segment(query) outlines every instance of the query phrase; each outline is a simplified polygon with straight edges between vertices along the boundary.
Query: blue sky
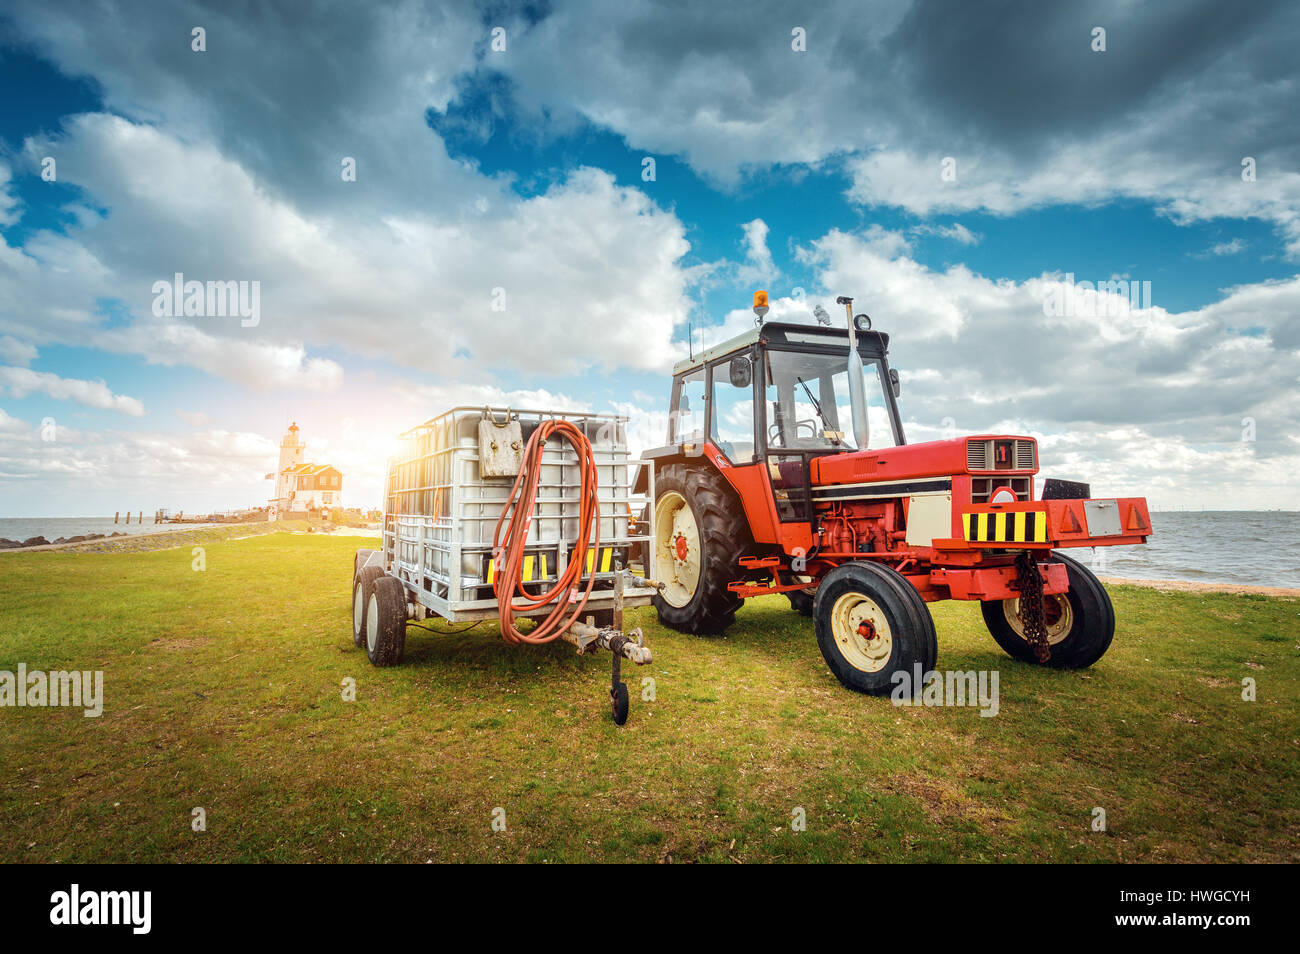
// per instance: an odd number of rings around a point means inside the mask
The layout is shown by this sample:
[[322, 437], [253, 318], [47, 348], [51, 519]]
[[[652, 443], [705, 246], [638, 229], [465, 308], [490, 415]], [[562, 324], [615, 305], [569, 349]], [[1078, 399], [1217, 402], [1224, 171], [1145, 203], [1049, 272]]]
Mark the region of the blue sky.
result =
[[[1229, 29], [1206, 3], [1143, 12], [1121, 3], [1078, 4], [1066, 12], [1013, 3], [969, 22], [933, 3], [882, 2], [865, 21], [854, 4], [829, 4], [814, 15], [783, 4], [487, 7], [386, 3], [371, 17], [340, 3], [229, 14], [221, 4], [165, 3], [146, 23], [114, 4], [14, 3], [0, 34], [0, 514], [77, 516], [162, 507], [192, 511], [263, 503], [283, 426], [297, 419], [314, 457], [341, 466], [348, 504], [376, 505], [384, 455], [395, 432], [457, 403], [544, 403], [628, 412], [651, 443], [666, 403], [669, 368], [694, 328], [696, 347], [747, 327], [753, 289], [769, 289], [777, 316], [808, 321], [811, 305], [848, 293], [891, 335], [911, 440], [995, 430], [1039, 435], [1045, 473], [1092, 480], [1098, 493], [1147, 493], [1158, 507], [1295, 507], [1300, 226], [1294, 125], [1296, 15], [1283, 5], [1261, 4]], [[152, 315], [152, 284], [182, 271], [189, 279], [260, 282], [260, 322]], [[1041, 302], [1065, 277], [1151, 282], [1152, 300], [1129, 312], [1048, 318]], [[343, 157], [356, 159], [356, 182], [338, 175]], [[1255, 160], [1256, 180], [1242, 181], [1242, 158]], [[41, 178], [45, 157], [56, 160], [56, 182]], [[1096, 25], [1107, 28], [1107, 50], [1094, 50]], [[508, 295], [504, 313], [490, 308], [496, 288]], [[205, 29], [205, 50], [192, 49], [193, 27]]]

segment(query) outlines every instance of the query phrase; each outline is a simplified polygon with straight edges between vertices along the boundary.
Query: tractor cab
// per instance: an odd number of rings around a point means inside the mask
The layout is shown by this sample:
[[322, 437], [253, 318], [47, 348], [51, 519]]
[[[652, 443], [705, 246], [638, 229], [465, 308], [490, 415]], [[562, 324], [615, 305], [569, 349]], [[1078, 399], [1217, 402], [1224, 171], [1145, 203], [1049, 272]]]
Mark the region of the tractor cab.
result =
[[[887, 361], [888, 335], [872, 330], [866, 314], [854, 319], [852, 355], [849, 330], [816, 325], [767, 322], [674, 367], [667, 446], [646, 455], [709, 456], [719, 467], [735, 469], [731, 478], [745, 480], [759, 490], [759, 481], [769, 482], [778, 522], [810, 522], [810, 461], [819, 456], [893, 447], [906, 443], [896, 401], [900, 382]], [[765, 493], [752, 498], [755, 509]]]

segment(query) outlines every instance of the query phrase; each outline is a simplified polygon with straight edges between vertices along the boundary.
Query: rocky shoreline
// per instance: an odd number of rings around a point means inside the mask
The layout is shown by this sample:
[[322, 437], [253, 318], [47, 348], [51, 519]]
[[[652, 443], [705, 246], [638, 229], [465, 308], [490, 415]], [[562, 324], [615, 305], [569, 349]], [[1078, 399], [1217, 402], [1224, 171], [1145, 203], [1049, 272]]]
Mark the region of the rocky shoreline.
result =
[[42, 537], [22, 541], [18, 546], [0, 547], [0, 555], [7, 553], [13, 554], [61, 552], [129, 553], [196, 545], [238, 537], [251, 536], [280, 531], [294, 532], [306, 528], [305, 522], [300, 528], [298, 521], [273, 522], [259, 521], [255, 523], [208, 525], [138, 534], [113, 533], [108, 535], [93, 534], [50, 541]]
[[[64, 552], [89, 553], [130, 553], [190, 546], [279, 532], [296, 533], [328, 533], [345, 528], [341, 525], [300, 520], [288, 520], [269, 522], [265, 520], [239, 524], [214, 524], [139, 534], [114, 533], [109, 535], [93, 534], [50, 541], [42, 537], [33, 538], [8, 546], [0, 545], [0, 554]], [[378, 536], [380, 531], [376, 527], [373, 535]]]
[[114, 532], [110, 534], [93, 534], [76, 535], [69, 537], [59, 537], [52, 541], [42, 535], [31, 537], [21, 541], [0, 537], [0, 549], [15, 549], [81, 543], [91, 541], [130, 536], [121, 532]]

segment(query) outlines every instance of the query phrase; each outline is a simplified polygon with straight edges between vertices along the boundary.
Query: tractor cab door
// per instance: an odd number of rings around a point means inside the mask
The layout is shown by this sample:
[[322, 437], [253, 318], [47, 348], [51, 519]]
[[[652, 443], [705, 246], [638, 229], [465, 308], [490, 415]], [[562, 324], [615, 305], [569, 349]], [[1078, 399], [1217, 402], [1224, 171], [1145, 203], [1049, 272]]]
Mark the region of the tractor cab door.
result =
[[810, 522], [812, 518], [810, 475], [810, 462], [814, 457], [851, 450], [851, 437], [846, 435], [847, 421], [841, 423], [841, 415], [847, 416], [847, 373], [844, 358], [838, 355], [790, 351], [768, 350], [764, 355], [762, 388], [757, 392], [764, 412], [760, 419], [763, 453], [779, 520], [783, 522]]

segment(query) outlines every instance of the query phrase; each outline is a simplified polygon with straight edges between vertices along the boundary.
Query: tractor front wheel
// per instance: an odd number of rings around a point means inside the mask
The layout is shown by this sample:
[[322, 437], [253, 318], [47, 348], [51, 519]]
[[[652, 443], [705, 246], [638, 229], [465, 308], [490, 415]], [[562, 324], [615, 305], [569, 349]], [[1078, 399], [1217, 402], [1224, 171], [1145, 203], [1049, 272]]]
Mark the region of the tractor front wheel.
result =
[[665, 586], [652, 598], [661, 623], [676, 630], [697, 635], [719, 635], [734, 621], [735, 612], [744, 602], [727, 588], [729, 583], [740, 578], [739, 557], [748, 551], [751, 537], [740, 502], [724, 479], [714, 469], [669, 464], [656, 477], [655, 530], [655, 575]]
[[897, 571], [876, 563], [856, 562], [842, 565], [827, 573], [818, 588], [813, 610], [818, 647], [832, 672], [848, 689], [873, 695], [889, 695], [901, 682], [894, 677], [899, 673], [907, 673], [908, 697], [920, 693], [925, 675], [933, 669], [937, 659], [937, 639], [932, 617], [920, 593]]
[[[1064, 669], [1078, 669], [1090, 666], [1102, 657], [1111, 644], [1115, 627], [1114, 610], [1106, 590], [1089, 569], [1070, 557], [1055, 553], [1051, 559], [1066, 566], [1069, 588], [1068, 593], [1044, 596], [1045, 612], [1050, 653], [1049, 666]], [[1023, 662], [1038, 663], [1033, 650], [1025, 638], [1019, 598], [982, 602], [981, 608], [986, 625], [994, 639], [1010, 656]]]

